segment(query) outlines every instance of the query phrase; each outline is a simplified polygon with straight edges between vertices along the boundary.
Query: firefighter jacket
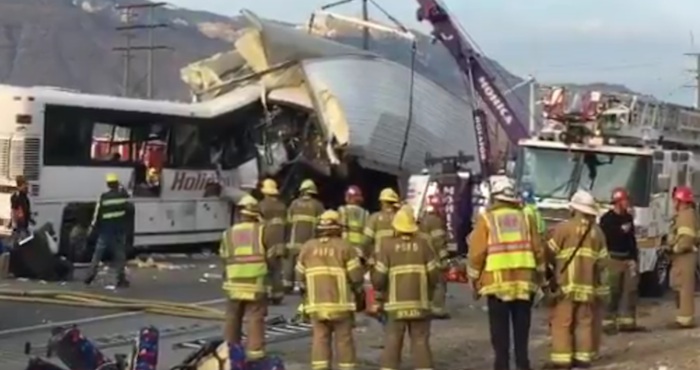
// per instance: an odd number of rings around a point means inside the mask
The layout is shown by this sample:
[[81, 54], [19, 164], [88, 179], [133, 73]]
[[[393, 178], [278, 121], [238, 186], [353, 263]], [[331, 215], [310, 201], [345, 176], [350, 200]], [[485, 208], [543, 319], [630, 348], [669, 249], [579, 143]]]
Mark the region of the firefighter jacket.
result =
[[265, 238], [264, 242], [268, 249], [269, 257], [279, 257], [285, 254], [286, 228], [286, 222], [287, 210], [285, 204], [277, 198], [269, 197], [265, 197], [259, 204], [261, 216], [265, 226]]
[[534, 220], [526, 215], [519, 206], [497, 202], [485, 212], [477, 216], [477, 220], [474, 230], [470, 236], [467, 266], [467, 274], [473, 281], [480, 295], [492, 295], [504, 301], [521, 300], [530, 300], [532, 295], [540, 286], [545, 269], [543, 249]]
[[674, 254], [681, 254], [695, 251], [696, 241], [696, 216], [693, 207], [688, 207], [678, 210], [672, 219], [669, 238], [670, 243], [669, 244]]
[[[607, 281], [607, 261], [609, 257], [604, 234], [598, 225], [594, 223], [590, 226], [590, 230], [581, 243], [581, 239], [591, 221], [580, 215], [576, 215], [572, 219], [562, 222], [555, 227], [550, 238], [547, 243], [547, 259], [554, 267], [554, 277], [557, 286], [563, 295], [575, 302], [592, 302], [595, 298], [607, 296], [610, 290]], [[565, 265], [570, 259], [571, 263], [565, 269]], [[576, 250], [580, 242], [580, 249]]]
[[223, 289], [227, 294], [229, 299], [248, 301], [255, 301], [265, 297], [267, 290], [265, 279], [268, 272], [268, 266], [266, 256], [266, 248], [264, 244], [264, 226], [257, 222], [242, 222], [233, 226], [223, 234], [220, 249], [220, 255], [225, 264]]
[[301, 249], [295, 268], [296, 272], [296, 280], [302, 284], [306, 290], [304, 312], [313, 317], [324, 320], [329, 320], [342, 318], [355, 311], [355, 293], [362, 288], [364, 280], [364, 272], [355, 249], [348, 242], [338, 237], [320, 237], [306, 242]]
[[394, 236], [394, 230], [392, 224], [393, 218], [396, 212], [393, 207], [381, 210], [372, 214], [367, 221], [364, 231], [364, 235], [366, 236], [365, 245], [365, 256], [370, 257], [377, 253], [382, 242], [385, 238]]
[[123, 190], [120, 189], [116, 190], [110, 190], [101, 194], [95, 208], [91, 228], [99, 233], [112, 233], [119, 234], [128, 231], [128, 224], [131, 220], [128, 216], [131, 209], [129, 202], [129, 195]]
[[340, 215], [340, 223], [343, 228], [342, 238], [347, 241], [361, 253], [360, 255], [364, 254], [363, 249], [365, 241], [364, 229], [369, 217], [369, 213], [365, 209], [358, 205], [348, 204], [339, 208], [338, 211]]
[[447, 258], [448, 254], [447, 247], [447, 240], [446, 225], [444, 220], [438, 214], [430, 212], [431, 213], [425, 213], [421, 218], [419, 223], [421, 232], [425, 234], [429, 237], [430, 242], [434, 249], [436, 254], [441, 260]]
[[315, 231], [319, 216], [324, 212], [324, 206], [320, 201], [308, 195], [303, 195], [293, 200], [288, 209], [287, 220], [290, 230], [288, 248], [298, 249], [307, 241], [315, 237]]
[[440, 262], [428, 240], [418, 234], [391, 237], [383, 241], [378, 252], [375, 257], [375, 263], [373, 273], [371, 277], [374, 288], [385, 297], [384, 311], [393, 319], [418, 319], [428, 317], [431, 313], [431, 305], [434, 289], [440, 277], [441, 271], [439, 270]]

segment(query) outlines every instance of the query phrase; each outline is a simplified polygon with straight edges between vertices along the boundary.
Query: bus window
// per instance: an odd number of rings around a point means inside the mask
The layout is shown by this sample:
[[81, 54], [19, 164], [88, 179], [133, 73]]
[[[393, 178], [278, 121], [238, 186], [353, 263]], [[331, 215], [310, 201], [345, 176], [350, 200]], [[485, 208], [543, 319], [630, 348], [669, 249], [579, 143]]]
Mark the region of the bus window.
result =
[[90, 152], [92, 128], [92, 122], [89, 118], [74, 114], [65, 108], [59, 107], [47, 106], [45, 112], [44, 137], [44, 146], [43, 161], [44, 165], [67, 166], [85, 165], [90, 159]]
[[116, 125], [103, 123], [95, 122], [93, 126], [90, 159], [97, 162], [105, 162], [117, 164], [134, 161], [132, 157], [131, 138], [130, 128], [120, 127]]
[[184, 169], [211, 169], [215, 168], [210, 151], [211, 144], [216, 136], [207, 133], [200, 125], [181, 124], [172, 126], [169, 145], [173, 149], [168, 152], [169, 157], [168, 167]]

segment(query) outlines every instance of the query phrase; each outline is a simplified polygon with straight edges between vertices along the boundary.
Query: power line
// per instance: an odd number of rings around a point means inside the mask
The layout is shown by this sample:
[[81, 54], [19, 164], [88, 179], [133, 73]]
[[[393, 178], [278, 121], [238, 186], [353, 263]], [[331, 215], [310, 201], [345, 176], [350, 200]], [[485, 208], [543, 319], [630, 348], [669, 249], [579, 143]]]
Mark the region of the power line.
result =
[[[128, 96], [132, 95], [131, 80], [131, 62], [134, 56], [134, 52], [143, 51], [147, 51], [147, 66], [146, 77], [147, 79], [146, 98], [153, 98], [154, 92], [154, 52], [160, 50], [172, 50], [171, 47], [164, 45], [156, 45], [154, 41], [154, 29], [170, 27], [165, 23], [155, 23], [154, 17], [155, 13], [155, 9], [168, 4], [164, 2], [149, 2], [147, 3], [139, 3], [124, 5], [119, 5], [115, 7], [118, 10], [122, 11], [122, 21], [123, 25], [115, 28], [116, 31], [122, 33], [125, 41], [124, 46], [112, 48], [115, 51], [122, 52], [124, 61], [123, 90], [123, 95]], [[132, 41], [135, 38], [134, 31], [143, 31], [148, 30], [148, 45], [145, 46], [133, 45]], [[144, 24], [135, 24], [131, 22], [137, 15], [136, 10], [148, 10], [148, 22]]]

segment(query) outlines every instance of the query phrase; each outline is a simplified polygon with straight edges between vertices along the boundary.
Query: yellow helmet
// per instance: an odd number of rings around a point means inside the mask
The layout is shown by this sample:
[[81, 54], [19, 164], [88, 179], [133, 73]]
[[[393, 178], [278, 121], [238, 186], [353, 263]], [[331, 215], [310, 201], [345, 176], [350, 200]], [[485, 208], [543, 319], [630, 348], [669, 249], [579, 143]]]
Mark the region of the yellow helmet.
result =
[[245, 215], [252, 216], [259, 216], [260, 213], [257, 199], [256, 199], [250, 195], [246, 195], [241, 198], [237, 204], [240, 210], [240, 213]]
[[318, 229], [334, 229], [339, 227], [340, 215], [337, 211], [333, 210], [326, 210], [319, 218], [319, 222], [317, 226]]
[[277, 184], [275, 180], [271, 179], [268, 178], [263, 181], [261, 187], [261, 193], [265, 195], [279, 195], [278, 185]]
[[392, 203], [396, 203], [400, 202], [400, 199], [397, 193], [391, 188], [384, 188], [380, 193], [379, 197], [379, 201], [383, 202]]
[[119, 178], [117, 174], [113, 173], [108, 173], [105, 178], [105, 181], [108, 183], [114, 183], [119, 182]]
[[304, 193], [315, 194], [319, 193], [316, 185], [312, 180], [308, 179], [305, 179], [301, 184], [299, 188], [299, 192]]
[[397, 212], [394, 217], [392, 221], [392, 226], [396, 231], [400, 233], [411, 234], [416, 233], [419, 229], [417, 222], [415, 218], [413, 208], [408, 205], [403, 205]]

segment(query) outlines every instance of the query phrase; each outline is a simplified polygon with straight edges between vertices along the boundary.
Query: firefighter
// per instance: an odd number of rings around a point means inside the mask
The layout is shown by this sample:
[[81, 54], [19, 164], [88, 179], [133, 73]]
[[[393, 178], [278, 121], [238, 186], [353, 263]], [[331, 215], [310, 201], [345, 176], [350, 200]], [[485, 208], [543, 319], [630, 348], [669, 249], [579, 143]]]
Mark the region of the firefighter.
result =
[[311, 353], [311, 370], [331, 370], [332, 338], [337, 352], [338, 369], [350, 370], [355, 368], [356, 355], [353, 334], [355, 303], [355, 296], [363, 291], [364, 273], [357, 251], [351, 244], [341, 238], [340, 216], [338, 212], [330, 210], [321, 215], [317, 228], [318, 237], [306, 242], [302, 248], [296, 263], [297, 281], [305, 301], [305, 312], [311, 319], [313, 334]]
[[637, 264], [638, 252], [636, 240], [633, 216], [628, 211], [630, 206], [628, 193], [625, 189], [619, 188], [612, 192], [611, 201], [613, 208], [604, 214], [600, 220], [600, 226], [604, 234], [610, 257], [608, 266], [609, 276], [609, 284], [611, 293], [603, 322], [603, 329], [606, 334], [613, 334], [618, 331], [633, 331], [642, 329], [636, 324], [636, 311], [637, 287], [639, 282]]
[[557, 225], [548, 241], [546, 253], [548, 261], [555, 267], [550, 287], [556, 294], [550, 313], [550, 324], [552, 343], [550, 363], [545, 368], [556, 369], [589, 368], [596, 354], [596, 343], [594, 323], [597, 303], [609, 294], [607, 283], [607, 259], [609, 258], [604, 234], [597, 224], [598, 207], [593, 195], [580, 189], [572, 197], [568, 205], [573, 214], [570, 219]]
[[523, 209], [525, 213], [534, 219], [536, 223], [537, 229], [538, 234], [543, 237], [546, 231], [546, 225], [544, 220], [538, 208], [537, 209], [536, 199], [534, 193], [531, 189], [526, 189], [521, 192], [521, 197], [523, 205]]
[[92, 258], [87, 277], [84, 281], [85, 285], [90, 285], [97, 275], [99, 264], [108, 249], [114, 260], [117, 281], [116, 287], [126, 287], [130, 285], [125, 274], [127, 240], [126, 235], [129, 230], [130, 214], [133, 209], [129, 201], [129, 195], [122, 187], [116, 174], [110, 173], [106, 175], [106, 183], [109, 190], [101, 194], [95, 208], [92, 222], [89, 228], [88, 235], [97, 234], [97, 243]]
[[350, 186], [345, 193], [345, 199], [346, 205], [340, 207], [338, 210], [340, 217], [340, 224], [343, 229], [342, 235], [344, 239], [357, 249], [360, 257], [365, 258], [364, 249], [365, 235], [363, 234], [366, 223], [369, 217], [369, 213], [362, 207], [363, 195], [359, 187], [355, 186]]
[[544, 253], [534, 220], [523, 211], [511, 181], [506, 178], [495, 180], [491, 187], [491, 204], [485, 212], [479, 215], [469, 241], [470, 248], [468, 254], [467, 271], [473, 286], [475, 297], [487, 296], [491, 341], [495, 354], [494, 370], [508, 369], [510, 361], [510, 334], [512, 325], [515, 362], [519, 370], [531, 369], [528, 351], [532, 301], [541, 283], [544, 270]]
[[372, 257], [377, 251], [381, 243], [384, 238], [393, 236], [394, 232], [392, 225], [392, 221], [396, 213], [397, 207], [400, 201], [398, 194], [392, 188], [385, 188], [380, 192], [379, 199], [381, 209], [371, 215], [367, 221], [364, 231], [365, 238], [365, 256], [367, 256], [371, 263]]
[[294, 271], [296, 264], [296, 260], [302, 245], [307, 241], [314, 238], [315, 234], [315, 229], [318, 218], [324, 211], [324, 207], [322, 203], [314, 197], [318, 194], [317, 185], [310, 179], [306, 179], [301, 184], [299, 188], [300, 195], [290, 204], [287, 213], [287, 221], [289, 229], [289, 238], [287, 246], [287, 254], [284, 261], [283, 280], [283, 286], [287, 292], [291, 292], [294, 287]]
[[283, 262], [287, 252], [285, 243], [286, 221], [287, 210], [285, 205], [279, 198], [279, 192], [277, 183], [272, 179], [265, 179], [261, 185], [260, 190], [264, 197], [260, 202], [259, 206], [262, 219], [265, 225], [265, 244], [268, 248], [270, 288], [268, 295], [271, 304], [277, 305], [281, 303], [284, 297], [284, 286], [282, 282], [282, 270]]
[[378, 293], [382, 293], [388, 299], [380, 306], [379, 310], [386, 313], [388, 320], [385, 327], [385, 337], [381, 365], [381, 369], [399, 369], [405, 333], [410, 337], [413, 366], [417, 369], [433, 369], [433, 363], [429, 340], [431, 312], [430, 308], [432, 295], [440, 274], [440, 261], [428, 240], [419, 234], [419, 228], [415, 219], [413, 209], [406, 205], [397, 212], [392, 220], [392, 225], [396, 235], [384, 241], [375, 257], [374, 272], [372, 276], [372, 284]]
[[697, 249], [695, 241], [696, 235], [696, 219], [694, 205], [694, 195], [690, 187], [680, 186], [675, 189], [673, 196], [676, 214], [674, 216], [668, 244], [671, 261], [671, 269], [670, 274], [671, 286], [676, 294], [676, 300], [677, 312], [675, 320], [669, 327], [677, 329], [695, 328], [694, 311], [695, 272], [697, 264]]
[[246, 337], [246, 359], [253, 361], [262, 359], [265, 355], [265, 317], [267, 313], [267, 286], [266, 281], [268, 273], [267, 254], [267, 248], [265, 244], [265, 226], [259, 222], [260, 212], [258, 201], [250, 195], [246, 195], [238, 202], [239, 222], [234, 225], [223, 234], [220, 249], [220, 255], [225, 264], [223, 289], [228, 299], [225, 318], [224, 338], [230, 347], [241, 343], [243, 319], [247, 320]]
[[[442, 203], [439, 195], [434, 194], [427, 197], [427, 203], [423, 214], [419, 221], [419, 225], [421, 232], [427, 235], [434, 250], [441, 262], [441, 272], [445, 272], [445, 268], [447, 265], [446, 260], [448, 256], [447, 245], [446, 223], [440, 212]], [[431, 308], [433, 317], [437, 319], [448, 319], [449, 315], [446, 310], [445, 306], [447, 285], [444, 274], [441, 273], [435, 289]]]

